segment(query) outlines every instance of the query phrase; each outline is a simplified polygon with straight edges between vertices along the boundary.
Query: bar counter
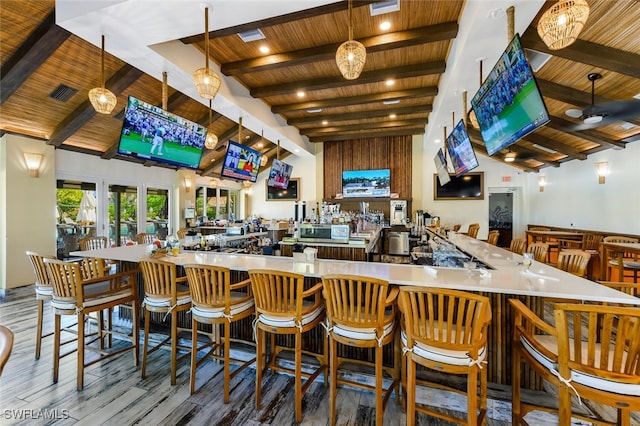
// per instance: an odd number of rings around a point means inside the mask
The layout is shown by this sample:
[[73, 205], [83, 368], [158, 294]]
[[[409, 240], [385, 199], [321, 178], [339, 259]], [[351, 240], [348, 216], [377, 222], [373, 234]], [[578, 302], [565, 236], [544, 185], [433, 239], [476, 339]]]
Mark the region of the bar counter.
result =
[[[242, 273], [252, 269], [272, 269], [303, 274], [309, 279], [316, 280], [327, 274], [350, 274], [374, 277], [386, 280], [395, 285], [410, 285], [449, 288], [479, 293], [490, 298], [492, 307], [492, 322], [489, 332], [488, 378], [490, 382], [511, 385], [511, 356], [510, 345], [513, 321], [508, 302], [509, 298], [518, 298], [540, 316], [544, 315], [544, 298], [565, 299], [578, 302], [617, 303], [640, 306], [640, 299], [573, 275], [536, 261], [526, 273], [521, 263], [523, 257], [509, 251], [460, 234], [455, 234], [449, 240], [461, 249], [492, 268], [486, 272], [476, 271], [472, 272], [457, 268], [426, 267], [411, 265], [332, 260], [317, 260], [312, 263], [297, 262], [288, 257], [198, 252], [188, 252], [162, 258], [180, 265], [193, 264], [220, 265]], [[73, 252], [74, 256], [97, 257], [135, 263], [147, 257], [145, 245], [132, 246]], [[530, 372], [523, 372], [523, 386], [532, 389], [541, 389], [542, 382]]]

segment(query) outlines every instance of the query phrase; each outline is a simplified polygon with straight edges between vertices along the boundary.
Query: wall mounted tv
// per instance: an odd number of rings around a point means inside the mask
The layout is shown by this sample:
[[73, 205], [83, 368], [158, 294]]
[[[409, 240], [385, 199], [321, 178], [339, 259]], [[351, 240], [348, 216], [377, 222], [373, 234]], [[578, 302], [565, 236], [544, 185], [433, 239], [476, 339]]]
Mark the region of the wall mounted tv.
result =
[[343, 171], [342, 175], [343, 197], [346, 198], [371, 197], [390, 197], [391, 188], [390, 187], [390, 169], [378, 169], [376, 170], [363, 170]]
[[251, 148], [230, 140], [227, 149], [222, 168], [221, 176], [227, 178], [238, 180], [244, 180], [256, 182], [262, 156], [262, 153]]
[[277, 159], [273, 159], [272, 165], [267, 183], [268, 186], [270, 187], [282, 189], [287, 189], [291, 175], [293, 166], [286, 163]]
[[519, 36], [517, 33], [471, 101], [488, 154], [492, 155], [545, 124], [549, 121], [549, 115], [526, 57], [521, 45]]
[[446, 157], [441, 147], [434, 158], [434, 161], [439, 181], [440, 181], [440, 185], [446, 185], [450, 180], [450, 176], [447, 169]]
[[198, 169], [202, 155], [207, 129], [191, 121], [166, 111], [159, 107], [129, 96], [118, 147], [118, 153], [123, 155], [161, 162], [192, 169]]
[[455, 175], [460, 176], [478, 167], [478, 163], [477, 158], [464, 124], [463, 120], [460, 120], [446, 139], [446, 145], [453, 167]]
[[437, 174], [434, 174], [434, 200], [484, 200], [484, 176], [483, 172], [471, 172], [459, 177], [451, 174], [451, 181], [447, 184], [443, 186], [438, 184]]

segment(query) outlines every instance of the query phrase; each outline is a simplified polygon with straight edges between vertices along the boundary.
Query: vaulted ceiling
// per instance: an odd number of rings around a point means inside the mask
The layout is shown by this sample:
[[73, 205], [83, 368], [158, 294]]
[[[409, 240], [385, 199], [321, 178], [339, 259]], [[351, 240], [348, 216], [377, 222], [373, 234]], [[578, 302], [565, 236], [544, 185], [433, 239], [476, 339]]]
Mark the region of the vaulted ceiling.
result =
[[[228, 19], [232, 26], [216, 20], [210, 32], [209, 54], [212, 63], [224, 77], [225, 94], [220, 97], [255, 103], [275, 115], [275, 132], [247, 116], [247, 127], [237, 125], [244, 113], [230, 114], [225, 102], [215, 99], [212, 127], [221, 141], [216, 149], [205, 152], [199, 168], [202, 175], [217, 175], [227, 139], [239, 140], [267, 154], [270, 160], [296, 154], [298, 147], [287, 138], [287, 129], [294, 128], [303, 150], [317, 142], [380, 137], [390, 135], [423, 134], [427, 143], [443, 137], [443, 126], [452, 126], [455, 116], [463, 118], [462, 92], [468, 92], [469, 101], [479, 86], [482, 70], [486, 76], [507, 41], [503, 2], [407, 0], [400, 1], [400, 10], [374, 15], [371, 6], [386, 6], [387, 2], [355, 0], [353, 8], [354, 37], [368, 48], [365, 69], [357, 80], [344, 80], [335, 63], [335, 50], [348, 36], [347, 2], [314, 2], [314, 7], [248, 21]], [[96, 114], [87, 99], [88, 90], [100, 84], [100, 48], [64, 28], [53, 0], [3, 0], [0, 4], [0, 48], [1, 58], [0, 131], [34, 137], [54, 146], [106, 158], [120, 158], [117, 147], [126, 100], [129, 95], [162, 106], [162, 70], [149, 71], [134, 51], [126, 55], [116, 48], [105, 56], [106, 86], [119, 97], [116, 109], [109, 115]], [[550, 123], [508, 148], [518, 156], [512, 166], [533, 173], [545, 167], [559, 167], [564, 161], [583, 160], [593, 153], [607, 149], [624, 149], [625, 145], [640, 138], [640, 114], [631, 113], [640, 101], [640, 3], [635, 0], [588, 0], [592, 12], [577, 42], [561, 50], [550, 51], [540, 39], [535, 29], [539, 16], [556, 1], [516, 4], [516, 17], [528, 7], [526, 22], [519, 24], [523, 45], [529, 50], [529, 59], [541, 67], [534, 73], [551, 117]], [[206, 126], [210, 123], [208, 104], [188, 89], [184, 78], [168, 72], [167, 110]], [[157, 52], [167, 44], [195, 50], [203, 62], [204, 47], [203, 12], [196, 6], [189, 35], [169, 34], [157, 40]], [[595, 84], [595, 105], [605, 105], [610, 116], [594, 126], [580, 126], [581, 119], [566, 115], [568, 109], [584, 109], [592, 104], [591, 84], [586, 75], [596, 72], [603, 76]], [[130, 33], [107, 36], [107, 52], [110, 40], [136, 38], [135, 28], [154, 17], [132, 16]], [[478, 154], [487, 154], [479, 132], [469, 125], [470, 136]], [[245, 42], [237, 34], [260, 30], [265, 39]], [[388, 31], [378, 27], [385, 20], [392, 24]], [[503, 161], [506, 149], [492, 157]], [[484, 41], [483, 34], [491, 30], [495, 35]], [[265, 54], [258, 49], [264, 45], [271, 50]], [[175, 17], [176, 27], [181, 26], [179, 13]], [[172, 17], [164, 16], [165, 25], [172, 22]], [[236, 2], [250, 8], [253, 2]], [[482, 47], [489, 45], [493, 49], [483, 53]], [[541, 54], [551, 55], [543, 64]]]

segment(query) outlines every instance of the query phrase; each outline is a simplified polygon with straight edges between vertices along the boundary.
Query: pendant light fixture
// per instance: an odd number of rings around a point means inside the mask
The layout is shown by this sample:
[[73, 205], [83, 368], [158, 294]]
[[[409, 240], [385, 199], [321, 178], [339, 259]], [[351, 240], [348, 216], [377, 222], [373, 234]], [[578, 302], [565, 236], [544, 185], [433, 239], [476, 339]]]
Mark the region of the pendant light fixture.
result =
[[336, 61], [339, 69], [346, 80], [353, 80], [358, 78], [364, 67], [366, 56], [366, 50], [363, 44], [353, 39], [352, 16], [352, 0], [348, 0], [348, 14], [349, 26], [348, 24], [349, 39], [340, 45], [336, 53]]
[[104, 73], [105, 67], [104, 62], [105, 38], [103, 34], [101, 37], [101, 87], [92, 88], [89, 92], [89, 99], [96, 112], [103, 114], [110, 114], [114, 108], [117, 102], [117, 98], [112, 92], [105, 88], [105, 78]]
[[196, 70], [193, 75], [193, 79], [197, 90], [201, 97], [205, 99], [213, 99], [219, 90], [221, 85], [221, 78], [209, 68], [209, 42], [208, 7], [205, 7], [205, 67]]
[[204, 144], [206, 149], [213, 150], [216, 146], [218, 142], [218, 137], [214, 132], [212, 126], [212, 102], [213, 101], [209, 100], [209, 121], [208, 130], [206, 135]]
[[588, 3], [584, 0], [560, 0], [546, 11], [539, 20], [537, 27], [538, 34], [550, 50], [558, 50], [568, 46], [576, 41], [588, 18], [590, 10]]

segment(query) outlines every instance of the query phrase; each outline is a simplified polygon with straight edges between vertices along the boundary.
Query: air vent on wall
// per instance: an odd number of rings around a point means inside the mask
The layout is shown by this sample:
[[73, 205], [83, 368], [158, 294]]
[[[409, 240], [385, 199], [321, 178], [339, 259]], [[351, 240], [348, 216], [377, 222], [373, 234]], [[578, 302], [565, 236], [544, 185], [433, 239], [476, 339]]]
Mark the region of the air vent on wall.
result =
[[399, 0], [390, 0], [386, 1], [382, 1], [373, 3], [370, 4], [370, 12], [371, 16], [374, 16], [392, 12], [399, 11], [400, 9], [400, 5]]
[[245, 43], [258, 40], [264, 39], [266, 38], [265, 36], [260, 29], [254, 29], [256, 30], [251, 30], [239, 33], [238, 34], [238, 35]]
[[527, 58], [532, 68], [533, 72], [536, 72], [540, 70], [552, 56], [548, 54], [541, 52], [525, 48]]
[[62, 102], [66, 102], [78, 92], [78, 90], [70, 87], [63, 84], [61, 84], [49, 94], [49, 97], [58, 101]]

